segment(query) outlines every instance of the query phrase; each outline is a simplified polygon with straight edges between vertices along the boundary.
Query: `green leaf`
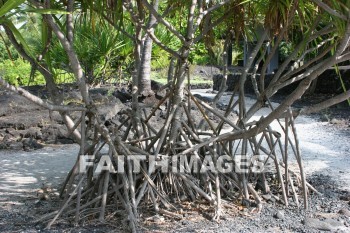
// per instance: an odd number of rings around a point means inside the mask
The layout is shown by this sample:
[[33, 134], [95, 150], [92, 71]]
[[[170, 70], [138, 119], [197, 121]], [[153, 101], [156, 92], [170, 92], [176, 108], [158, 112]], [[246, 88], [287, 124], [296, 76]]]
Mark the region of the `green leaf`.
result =
[[7, 20], [3, 22], [5, 23], [4, 24], [9, 27], [12, 32], [16, 38], [20, 43], [23, 47], [27, 54], [33, 58], [34, 58], [28, 45], [26, 41], [22, 35], [19, 31], [14, 25], [11, 21]]
[[9, 0], [5, 2], [0, 9], [0, 17], [4, 16], [6, 14], [26, 1], [24, 0]]
[[[71, 14], [68, 12], [63, 10], [51, 9], [26, 9], [28, 10], [24, 10], [26, 12], [31, 12], [41, 14]], [[23, 12], [23, 9], [22, 11], [20, 12]]]

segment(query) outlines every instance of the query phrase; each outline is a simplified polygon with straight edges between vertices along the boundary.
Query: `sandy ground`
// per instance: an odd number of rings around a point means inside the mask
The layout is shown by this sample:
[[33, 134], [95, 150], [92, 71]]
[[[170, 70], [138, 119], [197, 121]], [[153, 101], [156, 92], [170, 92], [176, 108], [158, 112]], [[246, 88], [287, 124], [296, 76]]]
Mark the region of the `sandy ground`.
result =
[[30, 195], [35, 195], [35, 192], [44, 185], [56, 186], [57, 187], [62, 180], [67, 174], [69, 170], [74, 164], [79, 149], [78, 145], [51, 145], [39, 150], [29, 152], [5, 150], [0, 151], [0, 203], [6, 201], [11, 200], [12, 196], [24, 197]]
[[[350, 126], [341, 127], [327, 122], [320, 122], [317, 118], [309, 116], [299, 116], [296, 121], [297, 134], [300, 142], [302, 156], [304, 161], [305, 173], [309, 175], [316, 173], [330, 176], [337, 180], [340, 189], [350, 190]], [[208, 98], [212, 98], [216, 95], [206, 88], [201, 90], [192, 90], [193, 94], [199, 94]], [[272, 111], [266, 107], [258, 111], [251, 120], [259, 120], [261, 116], [265, 116]], [[220, 101], [223, 104], [228, 104], [231, 95], [225, 94]], [[255, 101], [254, 99], [247, 97], [246, 100], [247, 106], [251, 106]], [[272, 124], [272, 128], [279, 131], [279, 124], [276, 121]], [[277, 107], [278, 103], [272, 103], [273, 107]], [[285, 120], [280, 120], [283, 125]], [[293, 166], [297, 166], [295, 162]]]

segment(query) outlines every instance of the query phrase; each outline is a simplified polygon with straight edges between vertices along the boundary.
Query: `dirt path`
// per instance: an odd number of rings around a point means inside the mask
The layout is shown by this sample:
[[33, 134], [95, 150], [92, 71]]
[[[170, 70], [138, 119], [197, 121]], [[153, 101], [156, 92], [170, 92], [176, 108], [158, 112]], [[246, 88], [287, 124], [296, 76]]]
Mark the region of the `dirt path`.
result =
[[34, 194], [43, 185], [57, 187], [62, 180], [67, 174], [73, 165], [79, 148], [77, 145], [51, 145], [53, 146], [48, 146], [42, 149], [29, 152], [5, 150], [0, 150], [0, 206], [4, 201], [10, 200], [12, 196], [23, 197]]
[[[297, 132], [300, 142], [302, 156], [304, 161], [305, 171], [307, 175], [318, 174], [328, 175], [337, 180], [337, 185], [342, 189], [350, 190], [350, 127], [342, 125], [341, 127], [337, 127], [337, 125], [326, 122], [321, 122], [314, 117], [308, 116], [299, 116], [296, 121]], [[252, 117], [251, 121], [255, 120], [259, 120], [261, 116], [265, 116], [272, 111], [268, 108], [262, 108]], [[195, 90], [192, 92], [211, 99], [216, 95], [206, 88], [202, 90]], [[220, 101], [223, 104], [228, 104], [231, 95], [225, 94]], [[251, 106], [255, 101], [254, 99], [247, 97], [246, 100], [247, 106]], [[278, 123], [274, 122], [271, 128], [278, 129]], [[276, 102], [271, 104], [275, 107], [279, 106]], [[280, 120], [283, 125], [285, 120]]]
[[307, 175], [318, 174], [328, 175], [335, 179], [339, 188], [350, 191], [350, 130], [348, 129], [338, 129], [337, 126], [322, 122], [318, 122], [314, 119], [309, 117], [302, 117], [297, 120], [297, 126], [298, 134], [301, 144], [301, 149], [304, 161], [305, 170]]

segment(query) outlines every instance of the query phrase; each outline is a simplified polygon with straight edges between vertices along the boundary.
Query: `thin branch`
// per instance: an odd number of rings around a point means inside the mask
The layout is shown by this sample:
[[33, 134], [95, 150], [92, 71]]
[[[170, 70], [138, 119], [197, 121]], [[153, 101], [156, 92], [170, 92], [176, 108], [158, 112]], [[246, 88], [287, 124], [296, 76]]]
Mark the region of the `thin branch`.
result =
[[338, 47], [335, 53], [336, 56], [340, 56], [347, 48], [349, 44], [350, 38], [350, 22], [348, 21], [346, 26], [346, 30], [345, 33], [342, 38], [343, 38], [340, 42]]
[[228, 11], [223, 14], [225, 15], [223, 15], [210, 25], [203, 30], [203, 32], [202, 32], [193, 40], [193, 44], [195, 44], [201, 40], [202, 40], [205, 35], [207, 35], [207, 33], [215, 27], [219, 25], [221, 23], [231, 14], [233, 13]]
[[173, 56], [177, 58], [177, 59], [181, 59], [181, 58], [180, 54], [167, 46], [160, 41], [154, 34], [155, 33], [151, 33], [148, 29], [147, 31], [146, 31], [151, 38], [152, 38], [153, 42], [154, 42], [160, 47], [164, 50], [171, 54]]
[[197, 19], [196, 24], [194, 30], [196, 30], [199, 26], [203, 18], [211, 12], [228, 3], [232, 1], [233, 0], [226, 0], [224, 1], [219, 3], [207, 9], [208, 10], [201, 11]]
[[74, 40], [74, 23], [73, 19], [74, 5], [74, 0], [68, 0], [67, 7], [67, 12], [69, 12], [69, 14], [67, 14], [67, 38], [72, 44]]
[[305, 107], [299, 110], [299, 115], [306, 115], [312, 113], [318, 112], [324, 109], [339, 103], [348, 100], [350, 97], [350, 90], [347, 91], [332, 98], [311, 106]]
[[293, 20], [295, 16], [295, 12], [298, 2], [299, 1], [293, 1], [292, 6], [288, 13], [286, 25], [282, 28], [280, 33], [279, 34], [276, 38], [274, 46], [270, 50], [268, 55], [264, 62], [260, 76], [260, 84], [259, 82], [260, 87], [260, 91], [263, 92], [265, 88], [265, 79], [266, 73], [268, 66], [275, 55], [276, 52], [279, 46], [279, 45], [284, 37], [285, 33], [289, 30], [289, 26]]
[[332, 37], [330, 38], [329, 38], [319, 43], [314, 47], [311, 48], [307, 50], [305, 50], [305, 52], [298, 58], [297, 63], [304, 59], [306, 55], [314, 51], [319, 49], [327, 43], [335, 39]]
[[1, 25], [5, 30], [5, 32], [9, 39], [11, 43], [20, 55], [26, 60], [33, 66], [37, 66], [37, 69], [42, 73], [44, 77], [47, 77], [47, 75], [52, 75], [48, 69], [44, 67], [39, 64], [37, 64], [36, 60], [27, 54], [23, 47], [16, 39], [13, 33], [7, 25], [1, 24]]
[[[282, 74], [285, 70], [291, 61], [295, 58], [302, 48], [304, 48], [305, 44], [305, 42], [306, 41], [302, 40], [300, 42], [295, 48], [291, 55], [280, 65], [278, 70], [271, 81], [269, 86], [274, 83], [280, 78]], [[318, 37], [325, 35], [335, 30], [333, 27], [333, 24], [329, 24], [321, 30], [314, 33], [308, 39], [308, 43], [312, 41]], [[310, 32], [313, 31], [313, 30], [318, 24], [315, 23], [311, 29], [310, 27]], [[286, 75], [285, 73], [284, 77]], [[269, 88], [270, 87], [266, 88], [269, 89]], [[317, 22], [319, 21], [318, 19]]]
[[160, 24], [161, 23], [170, 31], [183, 42], [185, 42], [185, 39], [183, 35], [178, 31], [176, 29], [172, 24], [167, 21], [156, 11], [152, 5], [147, 2], [147, 0], [142, 0], [142, 2], [150, 12], [150, 13], [154, 15], [154, 16]]
[[36, 104], [52, 111], [85, 111], [86, 109], [87, 108], [81, 107], [74, 107], [58, 105], [53, 105], [49, 103], [34, 95], [22, 88], [11, 85], [3, 79], [0, 76], [0, 86], [2, 86], [6, 89], [13, 92], [18, 94], [24, 97], [30, 101]]
[[187, 23], [187, 40], [189, 40], [193, 39], [194, 35], [194, 15], [197, 3], [197, 0], [192, 0], [191, 6], [190, 6], [188, 18]]
[[329, 6], [323, 2], [319, 0], [312, 0], [312, 1], [324, 10], [330, 14], [344, 20], [347, 20], [347, 17], [339, 12], [333, 9]]
[[[48, 14], [43, 16], [44, 19], [51, 28], [59, 40], [68, 56], [74, 75], [77, 81], [85, 104], [89, 105], [91, 104], [91, 100], [88, 93], [88, 88], [85, 81], [83, 70], [81, 66], [80, 62], [76, 54], [72, 45], [56, 23], [55, 24], [53, 17]], [[33, 5], [40, 9], [44, 9], [44, 7], [38, 2], [34, 0], [29, 0]]]
[[[301, 72], [303, 70], [304, 70], [310, 66], [310, 65], [315, 64], [319, 61], [323, 59], [325, 55], [331, 51], [334, 47], [334, 45], [331, 45], [326, 48], [316, 57], [308, 61], [301, 66], [296, 69], [292, 70], [289, 71], [285, 74], [279, 79], [277, 84], [282, 83], [290, 78], [294, 75]], [[268, 95], [269, 97], [271, 96], [269, 95]], [[268, 94], [268, 91], [267, 92]]]

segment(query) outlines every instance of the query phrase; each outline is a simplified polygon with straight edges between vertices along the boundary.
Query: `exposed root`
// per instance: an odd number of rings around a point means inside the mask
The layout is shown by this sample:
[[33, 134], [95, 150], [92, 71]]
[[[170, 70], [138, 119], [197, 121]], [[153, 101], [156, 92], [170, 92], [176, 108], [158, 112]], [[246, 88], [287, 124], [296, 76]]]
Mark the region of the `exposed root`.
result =
[[[176, 213], [175, 201], [205, 199], [214, 209], [213, 220], [219, 221], [225, 207], [221, 200], [243, 199], [248, 208], [253, 203], [252, 213], [260, 212], [263, 207], [262, 194], [281, 195], [285, 205], [289, 205], [287, 197], [291, 191], [295, 202], [298, 207], [301, 194], [307, 203], [307, 185], [304, 179], [300, 153], [292, 113], [286, 117], [286, 124], [277, 129], [267, 127], [254, 137], [245, 137], [243, 132], [257, 126], [255, 121], [244, 125], [240, 119], [229, 117], [229, 114], [222, 112], [199, 100], [188, 92], [192, 108], [188, 108], [186, 104], [172, 105], [167, 110], [167, 116], [162, 127], [152, 125], [152, 118], [171, 95], [166, 96], [150, 110], [144, 109], [136, 131], [130, 111], [120, 112], [121, 124], [108, 129], [93, 111], [85, 113], [90, 116], [90, 127], [81, 123], [82, 141], [81, 154], [69, 175], [62, 193], [65, 197], [65, 201], [61, 209], [54, 214], [47, 227], [51, 227], [59, 216], [74, 216], [77, 223], [86, 215], [85, 209], [91, 208], [99, 210], [89, 214], [103, 221], [109, 212], [108, 206], [125, 210], [131, 231], [136, 232], [139, 224], [139, 210], [141, 206], [153, 206], [156, 213], [172, 218], [180, 219], [183, 217]], [[242, 132], [242, 138], [235, 140], [222, 140], [205, 144], [207, 140], [219, 135], [223, 131]], [[301, 177], [288, 168], [288, 159], [293, 155], [298, 161]], [[199, 129], [199, 120], [191, 116], [198, 113], [207, 123], [208, 129], [204, 132]], [[95, 158], [84, 164], [80, 159], [87, 159], [90, 152]], [[117, 132], [124, 125], [127, 125], [125, 132]], [[183, 153], [189, 148], [197, 148], [189, 153]], [[96, 135], [92, 140], [87, 135]], [[87, 164], [92, 165], [84, 170]], [[261, 155], [253, 157], [249, 155]], [[275, 191], [280, 189], [281, 193]], [[210, 112], [210, 117], [206, 111]]]

